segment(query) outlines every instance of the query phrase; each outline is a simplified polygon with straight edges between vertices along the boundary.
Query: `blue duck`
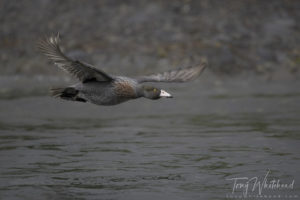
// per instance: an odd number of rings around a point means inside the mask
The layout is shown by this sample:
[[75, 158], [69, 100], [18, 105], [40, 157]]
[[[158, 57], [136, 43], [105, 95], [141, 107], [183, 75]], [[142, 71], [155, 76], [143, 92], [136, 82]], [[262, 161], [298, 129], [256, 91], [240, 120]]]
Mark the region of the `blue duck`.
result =
[[156, 87], [142, 84], [148, 82], [184, 82], [192, 80], [198, 77], [205, 68], [207, 64], [203, 62], [197, 66], [182, 68], [152, 75], [133, 78], [109, 75], [101, 70], [96, 68], [91, 65], [78, 60], [74, 60], [64, 54], [59, 45], [59, 36], [54, 37], [50, 37], [40, 41], [38, 46], [42, 53], [46, 55], [51, 60], [60, 68], [77, 78], [80, 82], [71, 86], [60, 88], [55, 88], [51, 89], [51, 95], [55, 97], [67, 100], [83, 102], [88, 102], [99, 105], [115, 105], [133, 99], [143, 97], [154, 100], [161, 98], [161, 97], [172, 98], [172, 95], [165, 91]]

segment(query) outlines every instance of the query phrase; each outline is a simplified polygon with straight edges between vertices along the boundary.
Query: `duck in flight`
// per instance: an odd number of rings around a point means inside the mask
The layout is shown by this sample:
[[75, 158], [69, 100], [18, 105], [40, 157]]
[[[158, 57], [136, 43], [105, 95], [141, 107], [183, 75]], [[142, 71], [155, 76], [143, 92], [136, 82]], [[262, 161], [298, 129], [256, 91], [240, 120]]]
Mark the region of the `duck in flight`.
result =
[[96, 68], [89, 64], [76, 60], [74, 60], [64, 54], [59, 45], [59, 36], [46, 38], [45, 40], [41, 40], [38, 46], [42, 53], [46, 55], [51, 60], [60, 68], [67, 72], [79, 80], [79, 83], [71, 86], [60, 88], [55, 88], [51, 89], [51, 95], [55, 97], [67, 100], [83, 102], [88, 102], [99, 105], [115, 105], [133, 99], [143, 97], [154, 100], [164, 97], [169, 98], [173, 96], [164, 90], [148, 85], [144, 85], [145, 82], [184, 82], [192, 80], [198, 77], [205, 68], [207, 63], [203, 62], [196, 66], [177, 69], [162, 73], [147, 76], [143, 76], [135, 78], [131, 78], [123, 76], [116, 76], [110, 75]]

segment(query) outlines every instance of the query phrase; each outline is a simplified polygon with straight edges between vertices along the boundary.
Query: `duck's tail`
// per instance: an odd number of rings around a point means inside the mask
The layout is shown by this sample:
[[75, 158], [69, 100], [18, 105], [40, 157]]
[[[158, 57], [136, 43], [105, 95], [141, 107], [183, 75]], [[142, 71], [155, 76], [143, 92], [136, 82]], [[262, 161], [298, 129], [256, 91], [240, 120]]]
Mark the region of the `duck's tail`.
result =
[[75, 101], [86, 102], [86, 100], [78, 96], [79, 91], [72, 87], [67, 87], [65, 88], [51, 88], [50, 91], [50, 95], [57, 98], [62, 98], [60, 99]]

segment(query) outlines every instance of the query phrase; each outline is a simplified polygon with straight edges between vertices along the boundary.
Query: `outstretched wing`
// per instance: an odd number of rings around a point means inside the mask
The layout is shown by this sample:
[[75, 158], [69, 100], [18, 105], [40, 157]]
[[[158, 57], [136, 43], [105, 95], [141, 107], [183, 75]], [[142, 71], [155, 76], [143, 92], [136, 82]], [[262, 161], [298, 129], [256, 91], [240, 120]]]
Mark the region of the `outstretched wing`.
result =
[[192, 67], [180, 68], [176, 70], [173, 70], [166, 72], [153, 75], [137, 77], [137, 81], [140, 83], [145, 82], [184, 82], [188, 81], [193, 80], [198, 77], [205, 68], [206, 68], [207, 64], [208, 63], [203, 62], [200, 64]]
[[109, 81], [113, 80], [113, 78], [102, 71], [98, 69], [97, 69], [90, 65], [79, 61], [78, 60], [74, 60], [66, 56], [61, 50], [59, 44], [59, 35], [55, 36], [57, 37], [50, 37], [46, 39], [39, 42], [38, 46], [42, 53], [46, 55], [50, 60], [54, 61], [54, 62], [57, 66], [71, 74], [76, 78], [78, 78], [81, 82], [98, 81], [102, 82], [105, 81]]

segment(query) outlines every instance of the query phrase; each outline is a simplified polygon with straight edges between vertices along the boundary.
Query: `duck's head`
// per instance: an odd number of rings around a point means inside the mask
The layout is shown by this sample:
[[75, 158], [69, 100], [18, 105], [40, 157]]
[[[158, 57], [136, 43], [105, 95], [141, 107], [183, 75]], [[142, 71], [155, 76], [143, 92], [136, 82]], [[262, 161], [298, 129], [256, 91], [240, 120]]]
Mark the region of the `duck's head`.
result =
[[155, 100], [161, 98], [161, 97], [172, 98], [173, 96], [165, 91], [152, 86], [142, 86], [142, 96], [149, 99]]

